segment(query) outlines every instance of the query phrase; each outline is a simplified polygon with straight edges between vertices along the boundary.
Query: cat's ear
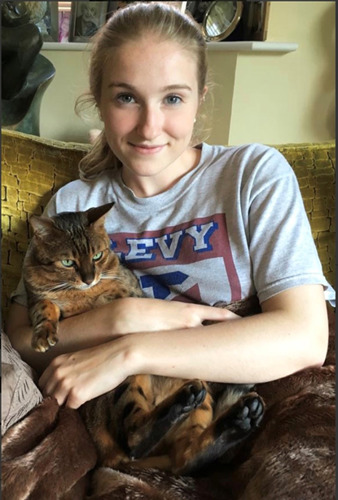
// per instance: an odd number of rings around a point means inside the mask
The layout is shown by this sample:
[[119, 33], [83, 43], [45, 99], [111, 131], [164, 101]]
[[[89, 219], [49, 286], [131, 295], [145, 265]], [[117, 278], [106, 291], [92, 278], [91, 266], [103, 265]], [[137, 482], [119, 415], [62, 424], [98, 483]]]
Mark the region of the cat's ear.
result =
[[32, 215], [29, 220], [30, 225], [31, 224], [33, 231], [34, 234], [41, 235], [41, 236], [49, 234], [54, 229], [55, 231], [55, 226], [53, 221], [49, 218], [48, 217]]
[[112, 202], [101, 206], [88, 209], [86, 212], [88, 223], [89, 224], [94, 224], [98, 226], [103, 226], [104, 222], [105, 216], [112, 207], [116, 203]]

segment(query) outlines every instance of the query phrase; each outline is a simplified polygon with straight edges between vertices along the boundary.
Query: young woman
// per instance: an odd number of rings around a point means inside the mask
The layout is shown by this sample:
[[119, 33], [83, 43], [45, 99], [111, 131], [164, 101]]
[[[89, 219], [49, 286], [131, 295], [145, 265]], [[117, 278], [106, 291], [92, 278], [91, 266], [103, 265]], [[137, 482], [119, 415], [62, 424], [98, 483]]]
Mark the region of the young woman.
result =
[[[148, 299], [127, 298], [61, 321], [58, 345], [45, 354], [35, 353], [30, 346], [31, 332], [22, 285], [14, 292], [8, 327], [12, 343], [26, 361], [42, 373], [40, 385], [44, 392], [73, 408], [117, 386], [130, 374], [145, 373], [237, 383], [270, 381], [323, 362], [327, 352], [328, 330], [324, 291], [331, 291], [323, 275], [294, 173], [283, 157], [275, 149], [256, 144], [234, 147], [212, 146], [201, 142], [198, 136], [199, 118], [207, 92], [206, 46], [198, 26], [187, 16], [164, 4], [145, 2], [120, 9], [97, 34], [92, 51], [90, 71], [90, 91], [105, 127], [93, 149], [80, 165], [81, 179], [62, 188], [47, 205], [46, 214], [85, 209], [115, 200], [115, 205], [106, 218], [106, 226], [114, 248], [124, 263], [134, 270]], [[245, 318], [212, 306], [220, 301], [228, 303], [257, 293], [263, 313]], [[204, 320], [215, 320], [213, 325], [203, 326]]]

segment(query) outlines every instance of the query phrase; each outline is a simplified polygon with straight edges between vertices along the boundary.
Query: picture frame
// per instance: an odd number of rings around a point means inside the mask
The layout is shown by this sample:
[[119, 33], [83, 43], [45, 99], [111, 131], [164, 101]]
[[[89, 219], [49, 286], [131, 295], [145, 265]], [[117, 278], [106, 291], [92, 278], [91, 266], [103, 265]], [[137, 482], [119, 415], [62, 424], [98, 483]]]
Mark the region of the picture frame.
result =
[[108, 1], [94, 1], [87, 0], [81, 1], [72, 2], [69, 36], [69, 42], [82, 42], [86, 43], [90, 41], [91, 38], [106, 21], [106, 17], [108, 6]]
[[58, 2], [53, 1], [44, 2], [46, 5], [46, 10], [43, 18], [36, 22], [35, 23], [39, 29], [42, 36], [43, 42], [58, 42], [58, 31], [59, 27], [58, 18]]

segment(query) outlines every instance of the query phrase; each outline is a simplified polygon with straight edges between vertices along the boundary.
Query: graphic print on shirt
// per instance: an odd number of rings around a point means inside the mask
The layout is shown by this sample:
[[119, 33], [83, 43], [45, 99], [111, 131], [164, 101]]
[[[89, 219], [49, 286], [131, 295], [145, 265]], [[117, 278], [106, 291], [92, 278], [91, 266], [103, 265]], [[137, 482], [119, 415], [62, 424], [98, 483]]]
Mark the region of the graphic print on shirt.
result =
[[224, 214], [215, 214], [207, 217], [194, 219], [188, 222], [154, 231], [147, 231], [140, 233], [119, 233], [111, 234], [112, 248], [119, 256], [123, 264], [132, 269], [138, 277], [146, 296], [155, 298], [212, 304], [215, 296], [214, 283], [210, 283], [210, 276], [216, 276], [223, 292], [219, 299], [228, 302], [241, 299], [241, 288], [237, 272], [234, 263], [227, 231], [226, 219]]

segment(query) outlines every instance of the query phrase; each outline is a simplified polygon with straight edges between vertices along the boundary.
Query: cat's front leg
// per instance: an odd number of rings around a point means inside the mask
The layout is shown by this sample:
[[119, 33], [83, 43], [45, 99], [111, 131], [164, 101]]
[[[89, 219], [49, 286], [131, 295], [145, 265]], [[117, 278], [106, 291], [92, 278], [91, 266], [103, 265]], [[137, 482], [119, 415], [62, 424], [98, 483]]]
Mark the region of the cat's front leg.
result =
[[33, 333], [31, 345], [35, 351], [41, 352], [45, 352], [56, 344], [58, 340], [57, 335], [59, 319], [61, 314], [60, 309], [56, 304], [48, 300], [40, 300], [31, 306], [29, 310], [31, 320], [33, 328]]

